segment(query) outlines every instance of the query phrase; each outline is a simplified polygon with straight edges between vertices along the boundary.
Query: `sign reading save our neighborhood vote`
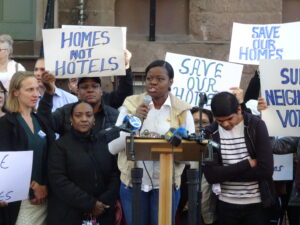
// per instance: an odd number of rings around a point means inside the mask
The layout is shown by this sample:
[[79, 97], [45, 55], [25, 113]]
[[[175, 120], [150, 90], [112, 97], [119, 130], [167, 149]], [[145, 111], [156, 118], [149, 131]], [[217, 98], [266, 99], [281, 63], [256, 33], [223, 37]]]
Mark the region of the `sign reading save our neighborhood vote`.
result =
[[0, 201], [8, 202], [12, 202], [21, 200], [28, 199], [30, 184], [32, 167], [33, 151], [16, 151], [18, 152], [10, 151], [5, 152], [0, 152]]
[[274, 24], [247, 24], [233, 23], [229, 61], [238, 63], [247, 64], [251, 64], [258, 65], [260, 60], [269, 59], [289, 60], [294, 59], [299, 59], [299, 55], [300, 47], [299, 43], [300, 35], [300, 22], [292, 22], [294, 23]]
[[208, 59], [197, 57], [178, 54], [167, 52], [165, 60], [171, 64], [174, 70], [174, 81], [172, 87], [172, 93], [176, 96], [192, 105], [199, 105], [199, 93], [206, 93], [208, 100], [208, 106], [210, 106], [210, 101], [213, 95], [221, 91], [229, 91], [229, 88], [234, 87], [239, 87], [243, 68], [243, 65]]
[[88, 27], [86, 28], [75, 28], [53, 29], [47, 29], [43, 30], [43, 38], [45, 61], [45, 68], [52, 73], [58, 78], [62, 78], [81, 77], [85, 76], [89, 77], [98, 76], [102, 76], [125, 75], [125, 66], [123, 42], [122, 27]]
[[266, 123], [270, 136], [299, 136], [300, 130], [300, 91], [299, 87], [300, 83], [300, 60], [264, 60], [260, 62], [260, 69], [261, 91], [262, 97], [264, 97], [268, 106], [268, 109], [262, 111], [262, 118]]

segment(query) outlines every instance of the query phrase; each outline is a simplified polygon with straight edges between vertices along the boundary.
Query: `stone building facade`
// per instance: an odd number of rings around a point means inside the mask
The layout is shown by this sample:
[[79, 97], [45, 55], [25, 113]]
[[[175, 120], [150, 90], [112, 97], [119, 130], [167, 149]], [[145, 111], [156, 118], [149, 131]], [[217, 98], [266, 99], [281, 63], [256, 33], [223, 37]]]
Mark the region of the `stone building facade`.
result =
[[[300, 20], [298, 13], [300, 8], [300, 1], [284, 0], [176, 0], [156, 0], [156, 41], [148, 41], [149, 29], [150, 0], [85, 0], [85, 24], [90, 25], [128, 26], [127, 39], [127, 48], [133, 53], [132, 66], [134, 72], [143, 72], [144, 68], [152, 61], [156, 59], [163, 59], [167, 51], [176, 53], [189, 55], [225, 61], [228, 60], [232, 27], [232, 22], [248, 23], [252, 24], [277, 23]], [[78, 21], [78, 11], [75, 9], [78, 4], [78, 0], [59, 0], [59, 7], [58, 18], [59, 24], [76, 24]], [[241, 87], [245, 88], [257, 67], [245, 65], [244, 67]]]
[[[166, 51], [182, 54], [225, 61], [228, 60], [232, 27], [233, 22], [248, 23], [252, 24], [277, 23], [295, 21], [299, 21], [300, 0], [189, 0], [155, 0], [156, 4], [156, 41], [149, 41], [149, 28], [150, 0], [55, 0], [55, 23], [58, 28], [63, 24], [78, 24], [79, 18], [79, 9], [80, 1], [83, 5], [84, 25], [115, 26], [125, 26], [128, 28], [127, 33], [127, 48], [133, 53], [132, 64], [132, 68], [135, 73], [137, 79], [143, 79], [143, 72], [145, 67], [152, 61], [156, 59], [164, 59]], [[43, 22], [45, 8], [47, 4], [47, 0], [37, 0], [38, 4], [37, 15], [37, 40], [32, 43], [29, 47], [34, 49], [33, 55], [37, 56], [39, 49], [38, 47], [41, 40], [41, 29]], [[242, 81], [240, 86], [245, 89], [257, 66], [244, 65]], [[25, 48], [22, 43], [15, 43], [19, 49]], [[111, 87], [109, 78], [106, 88], [110, 89]]]

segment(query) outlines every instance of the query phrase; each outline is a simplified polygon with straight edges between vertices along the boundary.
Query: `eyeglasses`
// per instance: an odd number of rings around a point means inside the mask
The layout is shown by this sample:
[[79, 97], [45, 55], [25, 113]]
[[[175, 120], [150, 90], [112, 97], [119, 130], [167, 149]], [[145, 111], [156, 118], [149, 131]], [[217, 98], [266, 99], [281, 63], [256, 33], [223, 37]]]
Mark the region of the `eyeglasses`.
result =
[[94, 85], [85, 85], [79, 86], [80, 91], [81, 90], [84, 90], [85, 91], [89, 89], [96, 90], [100, 88], [100, 84], [96, 84]]

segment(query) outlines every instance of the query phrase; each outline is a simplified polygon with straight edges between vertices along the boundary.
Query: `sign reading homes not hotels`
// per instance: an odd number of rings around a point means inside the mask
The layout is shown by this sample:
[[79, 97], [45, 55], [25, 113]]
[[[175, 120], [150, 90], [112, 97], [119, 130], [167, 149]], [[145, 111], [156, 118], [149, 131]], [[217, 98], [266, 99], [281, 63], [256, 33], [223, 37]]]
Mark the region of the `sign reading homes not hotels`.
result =
[[58, 78], [66, 78], [87, 76], [88, 77], [103, 76], [126, 75], [125, 66], [123, 42], [123, 35], [121, 27], [89, 27], [85, 28], [73, 28], [51, 29], [47, 29], [43, 30], [43, 38], [45, 61], [45, 68], [52, 73]]

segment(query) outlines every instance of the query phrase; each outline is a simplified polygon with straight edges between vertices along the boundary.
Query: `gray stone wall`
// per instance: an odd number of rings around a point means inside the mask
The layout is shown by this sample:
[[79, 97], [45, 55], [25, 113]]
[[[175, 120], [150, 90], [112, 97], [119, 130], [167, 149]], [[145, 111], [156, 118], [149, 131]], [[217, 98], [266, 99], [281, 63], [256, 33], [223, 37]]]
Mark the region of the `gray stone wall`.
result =
[[[189, 0], [189, 15], [188, 34], [185, 36], [173, 36], [164, 37], [158, 35], [157, 41], [153, 42], [147, 41], [147, 37], [143, 40], [136, 40], [133, 38], [128, 38], [128, 49], [133, 53], [132, 64], [133, 71], [138, 72], [142, 72], [147, 65], [152, 61], [156, 59], [163, 59], [167, 51], [182, 54], [227, 61], [229, 56], [232, 22], [251, 23], [282, 23], [282, 0]], [[86, 0], [86, 25], [115, 25], [115, 20], [116, 16], [115, 5], [117, 0]], [[77, 15], [78, 11], [76, 7], [78, 0], [59, 0], [59, 24], [77, 24], [78, 19]], [[244, 66], [242, 81], [240, 86], [245, 89], [257, 66]]]

